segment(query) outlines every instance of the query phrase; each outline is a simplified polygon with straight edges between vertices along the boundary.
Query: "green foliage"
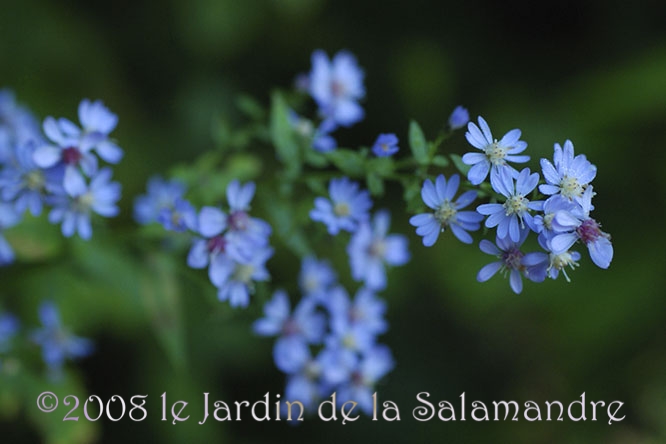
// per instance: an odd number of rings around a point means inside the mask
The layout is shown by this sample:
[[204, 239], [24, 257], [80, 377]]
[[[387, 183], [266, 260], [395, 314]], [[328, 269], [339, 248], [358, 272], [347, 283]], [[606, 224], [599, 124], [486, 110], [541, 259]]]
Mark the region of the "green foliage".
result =
[[420, 164], [424, 165], [429, 162], [429, 156], [427, 144], [424, 134], [420, 126], [415, 121], [411, 121], [409, 128], [409, 142], [410, 148], [415, 160]]

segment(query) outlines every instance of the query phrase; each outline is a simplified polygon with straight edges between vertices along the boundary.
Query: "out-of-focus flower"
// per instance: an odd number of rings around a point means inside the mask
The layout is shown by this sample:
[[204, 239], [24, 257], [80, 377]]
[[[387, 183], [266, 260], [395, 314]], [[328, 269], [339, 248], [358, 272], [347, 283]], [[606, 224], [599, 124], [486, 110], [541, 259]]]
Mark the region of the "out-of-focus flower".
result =
[[347, 51], [342, 51], [336, 54], [331, 62], [324, 51], [318, 50], [312, 54], [312, 69], [309, 76], [309, 91], [319, 107], [319, 112], [325, 121], [329, 122], [333, 127], [338, 125], [348, 127], [363, 119], [364, 111], [358, 102], [365, 94], [363, 83], [364, 74], [357, 64], [355, 57]]
[[403, 265], [409, 261], [408, 241], [405, 235], [393, 234], [388, 234], [390, 222], [390, 215], [387, 210], [376, 212], [371, 225], [366, 222], [362, 223], [352, 237], [347, 247], [353, 278], [358, 281], [363, 281], [368, 288], [380, 291], [386, 287], [386, 278], [385, 265], [394, 266]]
[[467, 109], [461, 106], [457, 106], [452, 112], [448, 120], [449, 127], [453, 130], [461, 128], [468, 124], [469, 120], [469, 113]]
[[39, 317], [43, 326], [42, 328], [34, 331], [31, 336], [33, 341], [38, 345], [42, 347], [42, 354], [44, 362], [46, 363], [53, 377], [59, 377], [66, 360], [73, 360], [85, 357], [92, 353], [93, 349], [93, 345], [90, 340], [72, 335], [62, 324], [57, 307], [53, 302], [43, 302], [39, 308]]
[[391, 156], [399, 151], [398, 143], [399, 141], [397, 136], [392, 133], [387, 134], [380, 134], [377, 138], [372, 148], [372, 152], [379, 157], [386, 157]]
[[332, 179], [329, 184], [329, 188], [330, 200], [319, 196], [315, 200], [315, 208], [310, 211], [310, 218], [314, 221], [322, 222], [327, 225], [329, 234], [336, 235], [342, 230], [354, 232], [360, 222], [367, 220], [369, 216], [368, 212], [372, 205], [368, 191], [359, 189], [359, 184], [351, 181], [348, 178], [344, 177], [339, 179]]

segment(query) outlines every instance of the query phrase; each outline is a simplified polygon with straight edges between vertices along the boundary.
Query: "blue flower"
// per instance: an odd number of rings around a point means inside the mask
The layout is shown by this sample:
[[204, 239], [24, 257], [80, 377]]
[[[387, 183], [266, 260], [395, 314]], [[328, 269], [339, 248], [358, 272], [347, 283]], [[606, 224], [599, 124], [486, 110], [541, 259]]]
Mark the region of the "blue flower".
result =
[[[560, 211], [565, 211], [582, 216], [582, 210], [577, 203], [571, 201], [559, 194], [555, 194], [547, 199], [543, 204], [542, 213], [535, 215], [533, 219], [535, 230], [539, 235], [539, 242], [543, 245], [547, 244], [557, 233], [561, 233], [567, 231], [568, 227], [561, 227], [555, 219], [555, 215]], [[549, 248], [544, 247], [544, 249], [549, 250]]]
[[386, 157], [391, 156], [399, 151], [398, 142], [399, 142], [398, 137], [394, 134], [390, 133], [388, 134], [380, 134], [376, 140], [372, 148], [372, 152], [379, 157]]
[[335, 126], [339, 125], [347, 127], [363, 119], [364, 111], [357, 101], [363, 98], [365, 94], [363, 83], [364, 72], [358, 67], [355, 57], [348, 52], [342, 51], [336, 54], [331, 62], [324, 51], [318, 50], [312, 54], [312, 68], [309, 79], [309, 91], [319, 107], [319, 111], [323, 118]]
[[157, 216], [157, 220], [167, 231], [184, 232], [189, 230], [196, 231], [197, 229], [197, 217], [196, 210], [190, 202], [182, 198], [176, 198], [172, 206], [162, 208]]
[[59, 313], [57, 308], [53, 302], [43, 302], [39, 308], [39, 317], [43, 327], [33, 332], [31, 337], [34, 342], [42, 347], [42, 356], [49, 369], [54, 377], [59, 377], [63, 366], [66, 360], [72, 360], [85, 357], [92, 353], [93, 349], [93, 345], [90, 340], [78, 337], [71, 334], [61, 323]]
[[4, 237], [3, 234], [4, 230], [13, 227], [19, 223], [21, 219], [21, 215], [17, 213], [14, 207], [9, 204], [0, 202], [0, 266], [8, 265], [14, 262], [15, 256], [14, 252], [11, 246]]
[[35, 216], [41, 215], [44, 200], [48, 190], [56, 186], [56, 177], [53, 170], [43, 170], [35, 164], [32, 157], [36, 146], [30, 141], [29, 143], [14, 150], [14, 161], [7, 165], [5, 169], [0, 173], [0, 195], [5, 201], [13, 203], [17, 212], [21, 214], [28, 210]]
[[273, 353], [276, 366], [282, 371], [289, 374], [296, 372], [310, 359], [309, 343], [315, 344], [321, 342], [326, 325], [324, 317], [321, 313], [316, 313], [316, 305], [312, 299], [306, 298], [301, 300], [291, 314], [288, 296], [284, 291], [278, 290], [270, 301], [265, 304], [264, 309], [265, 317], [254, 322], [253, 327], [255, 333], [264, 336], [278, 336]]
[[[269, 247], [265, 247], [256, 250], [250, 260], [246, 262], [228, 261], [224, 261], [224, 263], [212, 262], [210, 274], [211, 279], [215, 278], [214, 284], [218, 289], [218, 300], [223, 301], [229, 300], [231, 307], [246, 307], [249, 303], [249, 299], [250, 293], [254, 292], [254, 281], [266, 281], [271, 277], [265, 266], [266, 261], [273, 255], [273, 249]], [[213, 265], [220, 267], [213, 270]]]
[[[482, 151], [482, 153], [471, 152], [463, 155], [462, 160], [466, 165], [472, 165], [468, 173], [468, 179], [473, 185], [477, 185], [484, 181], [492, 167], [493, 173], [497, 174], [501, 170], [509, 170], [512, 174], [516, 171], [506, 163], [509, 162], [523, 163], [529, 161], [529, 156], [523, 155], [517, 155], [526, 149], [527, 143], [519, 140], [522, 132], [518, 129], [514, 129], [505, 134], [500, 140], [493, 139], [492, 134], [485, 120], [479, 116], [478, 120], [480, 128], [473, 122], [469, 122], [466, 137], [469, 143], [474, 147]], [[491, 184], [494, 180], [494, 175], [491, 173]]]
[[186, 191], [185, 185], [175, 180], [167, 181], [158, 176], [149, 179], [147, 186], [147, 194], [136, 197], [134, 204], [134, 217], [137, 222], [141, 224], [148, 224], [156, 221], [160, 213], [165, 209], [173, 209], [177, 200], [183, 197]]
[[602, 231], [599, 223], [588, 215], [593, 208], [591, 201], [593, 194], [594, 196], [593, 187], [589, 184], [580, 200], [581, 212], [576, 214], [566, 211], [559, 211], [555, 214], [554, 221], [556, 221], [561, 232], [554, 236], [550, 241], [550, 246], [555, 254], [563, 253], [570, 249], [577, 240], [587, 246], [592, 261], [599, 267], [605, 269], [609, 267], [613, 257], [613, 248], [609, 234]]
[[104, 168], [92, 177], [89, 185], [84, 184], [84, 188], [73, 195], [67, 195], [62, 190], [49, 198], [49, 202], [54, 206], [49, 215], [49, 222], [53, 224], [62, 223], [61, 229], [63, 236], [70, 237], [77, 233], [83, 239], [88, 240], [92, 237], [91, 213], [96, 213], [105, 217], [112, 217], [117, 215], [119, 210], [116, 204], [121, 195], [121, 187], [119, 183], [110, 181], [112, 173], [109, 168]]
[[18, 104], [12, 91], [7, 89], [0, 89], [0, 164], [5, 164], [9, 162], [13, 155], [14, 146], [22, 146], [30, 142], [39, 142], [42, 138], [39, 129], [39, 124], [29, 110]]
[[287, 375], [289, 375], [285, 389], [285, 395], [284, 400], [292, 402], [298, 400], [303, 404], [306, 411], [313, 410], [318, 404], [328, 390], [330, 386], [322, 381], [322, 371], [323, 367], [321, 351], [316, 358], [312, 358], [308, 349], [303, 357], [299, 357], [298, 361], [301, 367]]
[[566, 140], [563, 149], [557, 142], [554, 147], [554, 156], [553, 163], [546, 159], [541, 159], [541, 165], [544, 177], [547, 183], [540, 185], [539, 190], [546, 195], [552, 195], [559, 194], [569, 200], [581, 198], [586, 187], [593, 180], [596, 175], [597, 170], [595, 166], [588, 161], [585, 155], [580, 154], [574, 157], [574, 148], [571, 140]]
[[461, 128], [468, 124], [469, 120], [469, 113], [467, 109], [461, 106], [457, 106], [452, 112], [448, 120], [449, 127], [453, 130]]
[[567, 282], [571, 282], [566, 270], [567, 267], [573, 269], [579, 265], [578, 261], [582, 258], [579, 252], [567, 250], [559, 253], [555, 253], [551, 251], [550, 242], [544, 237], [539, 237], [539, 245], [547, 252], [533, 252], [525, 254], [522, 261], [523, 265], [533, 270], [537, 270], [541, 274], [546, 274], [552, 279], [557, 279], [561, 270]]
[[363, 281], [368, 288], [380, 291], [386, 287], [386, 281], [385, 264], [391, 266], [398, 266], [403, 265], [409, 261], [408, 241], [405, 236], [397, 234], [388, 234], [390, 222], [390, 215], [387, 210], [376, 212], [371, 226], [366, 222], [362, 223], [353, 235], [347, 248], [353, 277], [356, 281]]
[[359, 223], [368, 219], [368, 212], [372, 205], [369, 193], [365, 190], [359, 190], [359, 184], [351, 181], [348, 178], [344, 177], [339, 179], [332, 179], [329, 184], [329, 192], [331, 200], [321, 197], [315, 198], [315, 208], [310, 211], [310, 218], [314, 221], [322, 222], [327, 225], [329, 234], [333, 235], [337, 235], [341, 229], [351, 232], [355, 231]]
[[389, 348], [383, 345], [376, 345], [364, 354], [357, 366], [351, 374], [349, 378], [337, 391], [337, 399], [339, 406], [348, 401], [357, 401], [362, 411], [371, 416], [373, 409], [373, 399], [372, 397], [376, 383], [393, 369], [395, 365], [392, 355]]
[[257, 320], [253, 325], [254, 332], [262, 336], [297, 337], [310, 344], [315, 344], [321, 342], [326, 327], [324, 316], [316, 311], [316, 305], [314, 300], [310, 298], [303, 298], [291, 313], [289, 298], [286, 292], [279, 289], [264, 306], [264, 317]]
[[499, 271], [511, 274], [509, 279], [511, 289], [517, 294], [521, 293], [523, 287], [521, 275], [523, 274], [529, 279], [535, 282], [542, 282], [545, 278], [546, 269], [538, 264], [532, 266], [528, 266], [522, 261], [525, 255], [520, 249], [527, 236], [528, 231], [522, 231], [520, 239], [516, 242], [507, 237], [505, 238], [496, 237], [496, 245], [485, 239], [480, 242], [479, 246], [482, 252], [498, 257], [499, 261], [493, 262], [483, 267], [477, 274], [477, 281], [484, 282], [488, 280]]
[[[268, 239], [272, 231], [271, 226], [266, 222], [261, 219], [249, 216], [250, 204], [255, 192], [255, 186], [254, 182], [249, 182], [242, 186], [238, 180], [232, 180], [226, 188], [227, 201], [229, 205], [229, 213], [226, 220], [228, 229], [228, 238], [230, 242], [239, 244], [239, 249], [246, 245], [250, 245], [256, 247], [262, 247], [268, 245]], [[207, 234], [202, 231], [202, 234]]]
[[341, 342], [329, 341], [318, 356], [319, 362], [321, 365], [321, 376], [323, 385], [330, 387], [335, 387], [348, 381], [355, 370], [356, 370], [359, 363], [359, 356], [355, 349], [348, 347], [343, 347]]
[[18, 331], [20, 325], [18, 319], [13, 315], [9, 313], [0, 314], [0, 353], [4, 353], [8, 351], [10, 347], [12, 339]]
[[309, 256], [303, 259], [299, 276], [299, 286], [303, 294], [306, 296], [312, 297], [317, 300], [323, 300], [329, 290], [337, 281], [337, 277], [335, 272], [328, 261], [324, 260], [317, 260], [314, 256]]
[[471, 203], [477, 196], [475, 191], [466, 191], [454, 201], [454, 197], [458, 189], [460, 181], [460, 175], [454, 174], [447, 183], [445, 176], [439, 174], [434, 185], [429, 179], [425, 179], [421, 192], [422, 199], [426, 205], [436, 211], [432, 213], [424, 213], [416, 215], [410, 218], [410, 225], [417, 227], [416, 233], [423, 238], [423, 245], [429, 247], [433, 245], [439, 237], [439, 233], [449, 227], [455, 236], [464, 243], [472, 243], [472, 238], [468, 231], [478, 231], [483, 216], [474, 211], [460, 211]]
[[[333, 335], [342, 338], [344, 343], [346, 335], [353, 329], [357, 330], [351, 334], [361, 333], [363, 341], [357, 345], [361, 349], [367, 349], [373, 343], [376, 336], [386, 332], [388, 325], [384, 318], [386, 310], [386, 305], [384, 301], [376, 296], [374, 292], [364, 287], [358, 290], [352, 302], [343, 287], [339, 286], [331, 291], [325, 305], [328, 309], [331, 317], [331, 328]], [[357, 347], [347, 344], [353, 348]]]
[[509, 237], [512, 241], [516, 242], [520, 240], [522, 232], [531, 229], [536, 231], [536, 227], [533, 221], [533, 217], [528, 210], [541, 210], [544, 202], [538, 201], [530, 201], [526, 196], [534, 190], [539, 180], [538, 173], [530, 174], [529, 168], [525, 168], [520, 173], [515, 182], [508, 171], [504, 170], [500, 171], [498, 179], [494, 185], [495, 190], [507, 198], [503, 204], [496, 203], [482, 204], [477, 207], [477, 211], [481, 214], [489, 216], [484, 224], [489, 228], [497, 227], [497, 236], [501, 238]]
[[90, 177], [97, 172], [97, 159], [94, 155], [94, 151], [104, 160], [110, 163], [116, 163], [120, 161], [123, 155], [122, 151], [108, 136], [117, 124], [117, 116], [109, 111], [100, 101], [92, 102], [85, 99], [80, 103], [78, 111], [82, 129], [66, 118], [56, 119], [52, 117], [47, 117], [42, 125], [46, 137], [56, 145], [47, 144], [39, 146], [34, 153], [33, 158], [38, 167], [49, 168], [57, 166], [63, 169], [63, 185], [66, 192], [71, 195], [78, 195], [84, 187], [84, 179], [81, 172], [86, 176]]
[[195, 238], [187, 258], [188, 265], [193, 268], [204, 268], [209, 265], [209, 278], [213, 284], [219, 286], [228, 279], [234, 267], [234, 261], [247, 262], [251, 259], [254, 245], [241, 245], [237, 242], [231, 242], [228, 233], [224, 233], [227, 227], [227, 217], [220, 209], [213, 207], [205, 207], [200, 210], [198, 221], [198, 231], [205, 238]]

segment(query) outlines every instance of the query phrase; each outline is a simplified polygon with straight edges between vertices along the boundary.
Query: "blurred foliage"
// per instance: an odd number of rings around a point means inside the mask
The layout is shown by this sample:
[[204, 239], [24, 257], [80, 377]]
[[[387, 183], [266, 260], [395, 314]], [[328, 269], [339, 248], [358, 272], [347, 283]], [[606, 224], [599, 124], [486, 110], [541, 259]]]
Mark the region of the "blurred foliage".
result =
[[[41, 369], [38, 350], [22, 350], [18, 371], [0, 373], [0, 428], [5, 442], [87, 443], [142, 439], [167, 443], [222, 441], [259, 442], [292, 439], [323, 442], [378, 440], [432, 442], [444, 436], [458, 442], [660, 443], [666, 441], [666, 302], [664, 298], [664, 218], [666, 119], [666, 6], [645, 2], [629, 6], [598, 1], [534, 3], [526, 0], [453, 2], [417, 0], [387, 4], [341, 0], [142, 2], [120, 0], [112, 5], [85, 1], [4, 0], [0, 17], [0, 85], [9, 87], [39, 115], [71, 116], [81, 97], [100, 98], [121, 117], [116, 135], [127, 156], [113, 174], [123, 185], [122, 216], [97, 230], [91, 243], [60, 239], [58, 228], [33, 218], [8, 233], [18, 252], [19, 264], [0, 270], [0, 306], [19, 314], [26, 329], [37, 325], [36, 305], [48, 297], [58, 302], [65, 322], [76, 334], [95, 338], [97, 353], [73, 367], [61, 385], [46, 384], [43, 374], [20, 369]], [[482, 114], [499, 134], [519, 126], [534, 161], [552, 153], [552, 144], [568, 138], [598, 166], [595, 202], [605, 229], [613, 235], [616, 257], [609, 271], [597, 270], [585, 257], [572, 282], [527, 283], [523, 295], [515, 296], [501, 278], [479, 285], [473, 277], [487, 259], [477, 251], [446, 236], [430, 249], [423, 248], [404, 214], [399, 188], [383, 179], [395, 173], [389, 165], [375, 165], [377, 173], [366, 178], [374, 194], [394, 202], [393, 230], [409, 233], [413, 262], [390, 274], [388, 342], [399, 364], [378, 391], [380, 399], [393, 399], [401, 408], [402, 422], [389, 424], [365, 419], [343, 426], [311, 418], [299, 427], [250, 421], [199, 424], [203, 391], [226, 401], [260, 399], [265, 392], [282, 393], [284, 380], [271, 361], [271, 342], [252, 335], [249, 327], [266, 295], [243, 312], [216, 301], [214, 289], [199, 275], [184, 268], [183, 244], [166, 244], [137, 227], [131, 219], [132, 200], [152, 174], [170, 172], [191, 185], [196, 202], [213, 204], [232, 177], [246, 180], [273, 174], [276, 162], [286, 162], [290, 179], [297, 178], [303, 162], [321, 169], [331, 163], [352, 175], [366, 159], [361, 152], [313, 156], [286, 130], [286, 101], [274, 88], [288, 89], [297, 73], [307, 71], [314, 48], [353, 50], [366, 73], [366, 121], [339, 134], [341, 146], [369, 146], [379, 132], [397, 132], [403, 154], [411, 150], [418, 162], [445, 166], [433, 143], [454, 105], [465, 104], [474, 116]], [[626, 421], [610, 426], [603, 422], [418, 423], [410, 417], [420, 390], [453, 402], [463, 392], [478, 400], [575, 400], [583, 391], [592, 399], [625, 401]], [[277, 221], [275, 233], [290, 249], [269, 263], [275, 285], [296, 288], [297, 255], [316, 246], [328, 249], [339, 267], [347, 267], [344, 251], [324, 239], [294, 237], [294, 225], [310, 206], [296, 188], [267, 190], [256, 208]], [[79, 397], [148, 394], [148, 419], [143, 422], [62, 422], [64, 407], [49, 415], [35, 410], [36, 395], [45, 390]], [[160, 395], [165, 392], [170, 400], [190, 400], [194, 420], [174, 426], [160, 420]], [[271, 193], [291, 193], [293, 208], [271, 207]], [[409, 199], [419, 194], [420, 178], [400, 178]], [[467, 151], [462, 131], [448, 141], [455, 155]], [[269, 129], [262, 133], [252, 122], [266, 120], [272, 109]], [[310, 190], [321, 189], [321, 181], [308, 181]], [[242, 150], [260, 154], [260, 163]]]

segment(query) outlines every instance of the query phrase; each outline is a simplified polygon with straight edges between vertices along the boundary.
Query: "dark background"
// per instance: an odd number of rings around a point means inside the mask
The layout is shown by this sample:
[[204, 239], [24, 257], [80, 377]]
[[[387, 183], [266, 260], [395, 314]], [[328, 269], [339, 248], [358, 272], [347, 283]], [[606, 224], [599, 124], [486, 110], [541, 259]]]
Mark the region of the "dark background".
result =
[[[666, 306], [664, 291], [664, 208], [666, 148], [666, 5], [649, 2], [412, 1], [397, 2], [294, 0], [268, 1], [203, 0], [180, 2], [3, 0], [0, 9], [0, 86], [9, 87], [40, 116], [74, 116], [81, 97], [100, 98], [121, 118], [115, 134], [127, 155], [114, 174], [123, 185], [122, 215], [110, 227], [120, 232], [132, 231], [131, 198], [144, 191], [146, 178], [211, 149], [214, 116], [239, 119], [234, 100], [243, 91], [267, 105], [273, 87], [289, 88], [296, 74], [310, 70], [310, 53], [319, 47], [332, 54], [343, 48], [355, 53], [366, 74], [366, 120], [337, 136], [342, 146], [369, 145], [379, 132], [395, 132], [406, 142], [409, 118], [419, 121], [429, 137], [439, 130], [456, 104], [466, 105], [473, 117], [482, 114], [498, 136], [515, 127], [521, 127], [536, 169], [538, 157], [552, 157], [552, 144], [568, 139], [597, 166], [595, 214], [613, 238], [616, 256], [609, 270], [596, 269], [584, 251], [581, 267], [572, 274], [573, 282], [527, 283], [521, 296], [510, 292], [507, 282], [497, 277], [482, 286], [473, 278], [488, 257], [449, 238], [426, 250], [399, 212], [394, 211], [394, 229], [409, 234], [413, 262], [390, 275], [391, 286], [385, 293], [391, 330], [381, 340], [392, 348], [398, 366], [378, 388], [379, 400], [392, 399], [402, 408], [400, 423], [372, 422], [366, 417], [346, 426], [310, 418], [296, 428], [277, 422], [257, 423], [247, 416], [240, 422], [198, 425], [192, 420], [175, 426], [160, 420], [159, 395], [191, 401], [199, 410], [203, 391], [213, 399], [253, 401], [283, 391], [283, 378], [271, 361], [271, 341], [252, 336], [249, 326], [261, 310], [232, 311], [211, 302], [215, 290], [180, 281], [176, 272], [157, 275], [165, 292], [173, 291], [182, 315], [186, 358], [168, 359], [146, 320], [145, 307], [123, 289], [123, 261], [101, 257], [97, 245], [73, 241], [69, 247], [75, 257], [0, 271], [0, 292], [5, 303], [35, 325], [34, 306], [47, 295], [59, 300], [65, 321], [78, 333], [95, 339], [98, 353], [71, 369], [77, 377], [72, 390], [98, 396], [149, 394], [149, 419], [143, 422], [57, 423], [38, 425], [44, 416], [30, 399], [0, 416], [0, 430], [9, 442], [35, 442], [48, 435], [47, 442], [261, 442], [295, 440], [307, 442], [416, 441], [566, 443], [666, 443]], [[626, 420], [609, 426], [601, 414], [599, 422], [418, 422], [411, 417], [417, 392], [430, 391], [433, 400], [457, 401], [463, 391], [469, 399], [571, 402], [585, 392], [588, 400], [623, 401]], [[272, 268], [275, 283], [293, 283], [297, 263]], [[467, 149], [461, 132], [451, 144], [460, 153]], [[70, 386], [50, 388], [65, 395]]]

